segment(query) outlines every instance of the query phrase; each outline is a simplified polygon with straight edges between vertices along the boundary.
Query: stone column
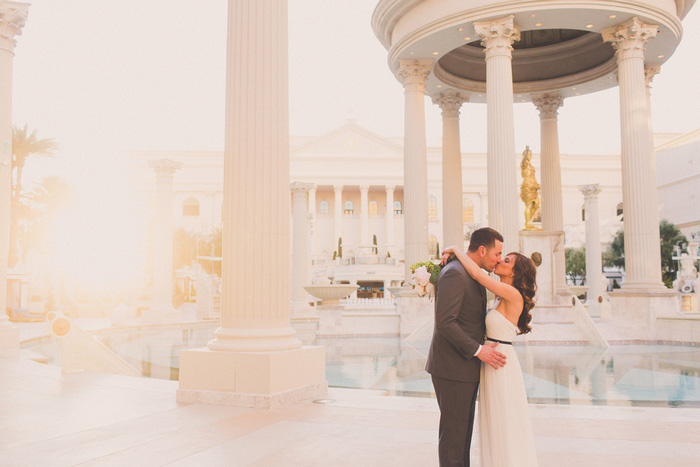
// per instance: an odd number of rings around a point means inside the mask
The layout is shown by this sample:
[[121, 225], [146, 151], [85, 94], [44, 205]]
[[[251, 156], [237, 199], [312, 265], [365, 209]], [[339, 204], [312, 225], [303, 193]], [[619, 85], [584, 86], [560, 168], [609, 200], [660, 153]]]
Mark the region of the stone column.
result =
[[312, 187], [309, 191], [308, 196], [308, 208], [310, 229], [309, 242], [309, 253], [312, 260], [317, 258], [318, 252], [316, 241], [317, 232], [316, 231], [316, 192], [317, 190], [316, 185], [312, 185]]
[[424, 97], [426, 80], [432, 69], [432, 60], [413, 60], [401, 59], [399, 67], [399, 78], [404, 85], [405, 103], [404, 150], [404, 219], [405, 283], [408, 284], [411, 278], [410, 265], [414, 263], [428, 260], [428, 212], [427, 199], [428, 195], [427, 182], [427, 158]]
[[626, 278], [622, 290], [642, 292], [663, 288], [661, 276], [659, 224], [654, 157], [644, 71], [644, 43], [657, 35], [657, 26], [644, 24], [635, 17], [618, 26], [601, 31], [604, 40], [612, 43], [616, 51], [620, 92], [622, 184], [624, 209], [625, 261]]
[[326, 393], [324, 348], [302, 346], [290, 324], [289, 180], [287, 0], [228, 0], [226, 116], [224, 168], [223, 264], [221, 322], [207, 348], [181, 352], [178, 400], [185, 403], [201, 402], [259, 407], [274, 407], [321, 396]]
[[480, 190], [479, 195], [479, 221], [480, 227], [488, 226], [488, 220], [487, 216], [488, 210], [488, 198], [487, 194]]
[[[369, 185], [361, 185], [360, 188], [361, 199], [360, 206], [360, 227], [359, 246], [362, 247], [371, 245], [371, 241], [369, 238], [369, 226], [368, 203], [368, 195]], [[362, 252], [361, 248], [360, 252]]]
[[499, 231], [504, 237], [503, 254], [518, 249], [519, 211], [519, 202], [517, 180], [517, 161], [515, 152], [514, 133], [512, 61], [512, 43], [520, 39], [520, 33], [513, 23], [514, 15], [503, 18], [473, 23], [476, 35], [482, 39], [482, 44], [485, 48], [487, 107], [487, 154], [488, 206], [489, 226]]
[[386, 239], [385, 241], [385, 245], [387, 252], [391, 253], [393, 251], [394, 243], [394, 210], [393, 205], [394, 201], [393, 196], [395, 188], [392, 184], [385, 187], [386, 193], [386, 205], [387, 205], [385, 222], [386, 224], [385, 231], [386, 229], [385, 235]]
[[598, 299], [604, 292], [602, 285], [603, 280], [602, 267], [598, 202], [598, 195], [601, 191], [598, 184], [579, 186], [579, 189], [584, 196], [585, 223], [586, 237], [586, 284], [588, 285], [587, 294], [587, 303], [591, 316], [600, 317], [600, 309]]
[[291, 300], [293, 307], [307, 306], [310, 299], [303, 287], [311, 284], [310, 272], [309, 241], [308, 205], [307, 194], [311, 189], [313, 185], [306, 183], [295, 182], [290, 185], [293, 196], [293, 225], [292, 244], [291, 279]]
[[156, 194], [154, 232], [153, 265], [153, 289], [149, 309], [142, 312], [142, 320], [147, 323], [159, 323], [173, 320], [175, 310], [172, 303], [173, 265], [173, 180], [175, 171], [181, 168], [182, 163], [167, 159], [149, 161], [148, 165], [156, 172]]
[[[343, 185], [334, 185], [334, 237], [334, 248], [337, 249], [338, 239], [342, 237], [343, 233], [342, 229], [343, 217], [343, 204], [342, 197]], [[339, 250], [337, 254], [340, 254]]]
[[[540, 96], [533, 97], [533, 103], [539, 111], [540, 115], [541, 137], [542, 209], [542, 222], [543, 230], [563, 237], [563, 212], [561, 170], [558, 134], [558, 109], [563, 106], [563, 98], [557, 94], [548, 94]], [[565, 255], [562, 241], [562, 247], [555, 252], [554, 266], [556, 270], [552, 271], [554, 277], [555, 293], [559, 295], [571, 295], [566, 282]]]
[[468, 95], [450, 90], [433, 98], [433, 102], [439, 105], [442, 111], [443, 132], [442, 163], [443, 219], [443, 238], [444, 246], [456, 245], [461, 248], [464, 243], [462, 173], [459, 121], [460, 109], [463, 103], [468, 101]]
[[13, 65], [14, 51], [16, 43], [15, 36], [20, 35], [27, 19], [29, 4], [13, 2], [0, 2], [0, 354], [14, 354], [19, 352], [19, 329], [11, 324], [6, 312], [7, 294], [7, 269], [10, 239], [10, 215], [12, 184], [11, 162], [12, 158], [12, 103]]

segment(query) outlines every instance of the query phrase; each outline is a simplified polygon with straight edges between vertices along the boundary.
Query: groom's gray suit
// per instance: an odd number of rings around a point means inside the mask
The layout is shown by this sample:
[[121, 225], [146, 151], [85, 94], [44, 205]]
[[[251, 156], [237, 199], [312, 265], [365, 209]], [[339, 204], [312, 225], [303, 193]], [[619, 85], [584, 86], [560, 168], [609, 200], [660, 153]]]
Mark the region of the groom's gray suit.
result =
[[469, 454], [473, 428], [476, 397], [480, 378], [481, 361], [475, 355], [485, 336], [486, 290], [468, 274], [460, 261], [452, 260], [441, 270], [435, 289], [435, 326], [425, 371], [431, 374], [441, 414], [439, 430], [439, 458], [441, 467], [452, 466], [469, 466]]

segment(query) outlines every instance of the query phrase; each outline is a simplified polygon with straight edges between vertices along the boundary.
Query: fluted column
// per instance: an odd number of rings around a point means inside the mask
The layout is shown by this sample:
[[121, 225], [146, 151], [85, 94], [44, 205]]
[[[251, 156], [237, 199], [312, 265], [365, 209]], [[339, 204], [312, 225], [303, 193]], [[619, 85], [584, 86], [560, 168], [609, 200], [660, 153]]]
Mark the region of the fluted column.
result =
[[625, 266], [626, 278], [622, 290], [645, 292], [651, 289], [662, 288], [661, 274], [659, 224], [654, 157], [644, 70], [644, 43], [657, 35], [657, 26], [644, 24], [635, 17], [622, 24], [602, 31], [603, 39], [612, 43], [616, 51], [620, 92], [622, 184], [625, 215], [624, 229], [625, 241]]
[[404, 148], [404, 217], [405, 285], [411, 280], [410, 264], [427, 260], [428, 256], [428, 212], [427, 199], [428, 195], [427, 182], [427, 158], [424, 97], [426, 80], [432, 69], [432, 60], [413, 60], [401, 59], [399, 67], [399, 77], [404, 86], [405, 104]]
[[[342, 230], [343, 214], [343, 204], [342, 197], [343, 185], [334, 185], [334, 243], [334, 248], [337, 248], [337, 243], [339, 238], [341, 238], [343, 234]], [[339, 250], [337, 254], [340, 254]]]
[[10, 216], [12, 181], [11, 165], [12, 155], [12, 104], [13, 66], [14, 51], [16, 43], [15, 36], [20, 35], [27, 19], [29, 4], [13, 2], [0, 2], [0, 352], [17, 352], [19, 348], [19, 329], [11, 325], [5, 310], [7, 299], [7, 269], [10, 239]]
[[394, 245], [394, 207], [393, 209], [394, 198], [393, 198], [395, 187], [391, 185], [387, 185], [385, 188], [386, 192], [386, 207], [385, 230], [386, 230], [385, 235], [386, 239], [385, 243], [386, 251], [390, 253], [393, 249]]
[[303, 287], [311, 283], [310, 271], [309, 238], [308, 205], [307, 195], [314, 185], [307, 183], [294, 182], [290, 186], [293, 197], [293, 221], [291, 275], [291, 300], [294, 305], [308, 303], [309, 298]]
[[368, 195], [369, 185], [361, 185], [360, 188], [361, 199], [360, 206], [360, 247], [367, 246], [371, 244], [369, 237], [369, 226], [368, 203]]
[[589, 312], [594, 316], [600, 316], [600, 309], [598, 305], [598, 297], [603, 294], [602, 281], [603, 281], [601, 251], [599, 214], [598, 205], [598, 195], [600, 192], [600, 188], [598, 184], [579, 186], [579, 189], [584, 196], [585, 223], [586, 239], [585, 243], [586, 247], [586, 284], [588, 285], [587, 294], [587, 302], [589, 306]]
[[149, 166], [156, 172], [156, 197], [155, 210], [153, 260], [153, 290], [149, 309], [142, 314], [143, 321], [156, 323], [167, 319], [169, 313], [175, 312], [172, 302], [173, 268], [173, 183], [174, 173], [181, 168], [182, 163], [166, 159], [149, 161]]
[[308, 196], [308, 208], [310, 229], [309, 242], [309, 253], [311, 258], [314, 259], [317, 257], [318, 253], [316, 242], [317, 233], [316, 230], [316, 193], [317, 189], [316, 185], [312, 185], [312, 187], [309, 191]]
[[443, 219], [443, 241], [445, 246], [455, 245], [461, 247], [464, 243], [463, 209], [462, 172], [459, 121], [460, 109], [463, 103], [468, 101], [469, 96], [455, 91], [450, 90], [433, 98], [433, 102], [439, 105], [442, 111], [443, 132], [442, 163]]
[[[542, 192], [542, 222], [543, 230], [551, 232], [564, 232], [560, 153], [558, 137], [558, 109], [563, 106], [563, 98], [558, 94], [549, 94], [533, 97], [533, 103], [539, 111], [540, 116]], [[555, 252], [554, 269], [556, 292], [560, 294], [570, 293], [566, 283], [565, 253], [564, 248], [560, 248]]]
[[514, 136], [512, 59], [512, 43], [520, 39], [520, 33], [513, 23], [514, 15], [499, 19], [474, 23], [476, 36], [480, 37], [485, 48], [487, 107], [487, 158], [488, 204], [489, 226], [499, 231], [504, 237], [504, 253], [518, 250], [518, 194]]
[[302, 344], [295, 336], [289, 320], [289, 180], [287, 3], [279, 0], [229, 0], [225, 149], [224, 154], [224, 186], [222, 308], [221, 326], [208, 346], [211, 350], [268, 351], [298, 348]]

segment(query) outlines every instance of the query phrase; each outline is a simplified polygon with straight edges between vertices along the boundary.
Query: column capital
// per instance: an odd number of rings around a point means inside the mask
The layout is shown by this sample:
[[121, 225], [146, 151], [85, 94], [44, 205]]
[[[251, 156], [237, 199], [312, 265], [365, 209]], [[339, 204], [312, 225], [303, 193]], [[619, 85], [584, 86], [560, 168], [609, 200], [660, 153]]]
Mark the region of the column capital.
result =
[[644, 58], [644, 44], [650, 39], [656, 37], [658, 26], [642, 23], [636, 16], [629, 20], [614, 27], [601, 30], [601, 34], [605, 42], [611, 42], [616, 51], [618, 61], [628, 58]]
[[364, 184], [363, 185], [359, 185], [360, 190], [363, 191], [368, 191], [370, 187], [370, 185]]
[[584, 196], [584, 200], [596, 199], [598, 195], [601, 191], [599, 184], [591, 184], [589, 185], [579, 185], [579, 189]]
[[386, 191], [389, 192], [391, 191], [392, 193], [395, 189], [395, 185], [386, 185], [385, 188]]
[[399, 59], [399, 67], [398, 76], [406, 91], [416, 91], [425, 92], [425, 83], [433, 67], [433, 60], [427, 59], [418, 60], [404, 59]]
[[175, 171], [179, 170], [182, 166], [182, 163], [168, 159], [161, 159], [157, 160], [152, 160], [148, 161], [148, 166], [156, 171], [157, 175], [173, 175]]
[[20, 35], [23, 28], [28, 17], [28, 10], [29, 4], [14, 2], [0, 2], [0, 50], [5, 50], [13, 54], [16, 43], [15, 36]]
[[462, 104], [469, 101], [469, 94], [460, 92], [450, 89], [432, 98], [433, 103], [439, 105], [442, 111], [442, 116], [447, 118], [452, 117], [454, 118], [459, 116], [460, 110]]
[[651, 83], [653, 79], [660, 71], [661, 66], [659, 65], [652, 66], [650, 65], [645, 65], [644, 71], [645, 77], [645, 81], [647, 88], [651, 88]]
[[558, 94], [546, 94], [538, 96], [532, 98], [532, 101], [540, 113], [540, 119], [546, 119], [557, 118], [559, 108], [563, 106], [565, 100]]
[[290, 189], [293, 194], [295, 199], [300, 198], [305, 198], [307, 192], [311, 190], [314, 185], [310, 183], [296, 182], [292, 182], [294, 183], [290, 183]]
[[514, 16], [511, 15], [506, 17], [493, 20], [473, 22], [476, 36], [480, 38], [485, 49], [486, 59], [495, 56], [503, 56], [512, 57], [512, 42], [520, 40], [520, 30], [513, 24]]
[[335, 184], [334, 183], [333, 188], [336, 193], [338, 192], [342, 192], [344, 185], [340, 184]]

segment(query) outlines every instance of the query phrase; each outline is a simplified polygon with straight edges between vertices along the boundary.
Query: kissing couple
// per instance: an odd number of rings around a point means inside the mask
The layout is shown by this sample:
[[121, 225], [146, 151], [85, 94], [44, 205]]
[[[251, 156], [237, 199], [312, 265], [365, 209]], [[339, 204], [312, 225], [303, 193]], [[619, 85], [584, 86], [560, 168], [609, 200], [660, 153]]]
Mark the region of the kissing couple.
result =
[[[476, 399], [479, 392], [479, 424], [482, 467], [529, 467], [538, 465], [523, 376], [512, 342], [516, 335], [530, 332], [531, 310], [534, 306], [536, 268], [532, 260], [516, 252], [509, 253], [502, 259], [503, 236], [492, 228], [481, 228], [472, 232], [467, 253], [451, 246], [442, 252], [442, 267], [435, 286], [435, 325], [426, 368], [431, 375], [440, 411], [438, 452], [441, 467], [465, 467], [470, 465], [470, 449], [475, 416]], [[496, 300], [487, 311], [486, 289], [496, 294]], [[486, 271], [492, 271], [500, 280], [493, 279]], [[453, 253], [457, 260], [447, 261]]]

